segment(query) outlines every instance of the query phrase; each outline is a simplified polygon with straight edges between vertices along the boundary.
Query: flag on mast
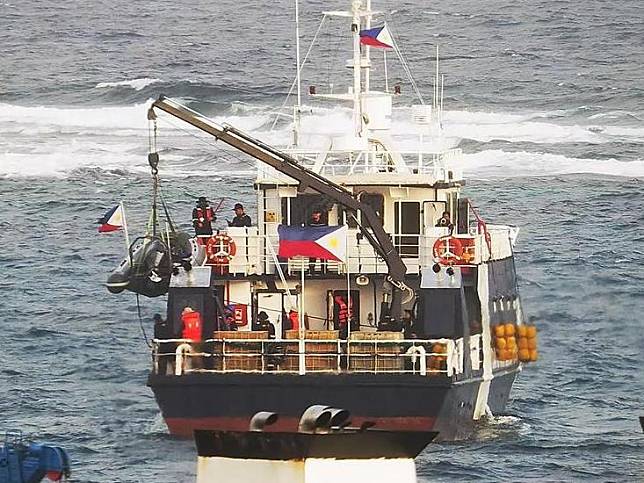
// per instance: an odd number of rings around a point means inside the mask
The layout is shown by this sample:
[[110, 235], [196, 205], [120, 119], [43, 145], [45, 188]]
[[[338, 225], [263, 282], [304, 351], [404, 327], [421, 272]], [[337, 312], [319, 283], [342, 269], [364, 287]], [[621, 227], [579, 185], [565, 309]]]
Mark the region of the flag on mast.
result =
[[109, 210], [99, 219], [97, 221], [100, 225], [97, 232], [102, 233], [116, 231], [122, 229], [124, 225], [124, 221], [122, 205], [119, 204]]
[[282, 225], [278, 226], [279, 242], [278, 256], [285, 258], [289, 258], [297, 256], [309, 257], [324, 260], [332, 260], [345, 262], [347, 249], [346, 243], [347, 233], [347, 228], [345, 225], [339, 226], [289, 226]]
[[359, 31], [360, 41], [360, 44], [378, 48], [390, 49], [394, 48], [394, 43], [386, 24], [382, 25], [384, 26]]

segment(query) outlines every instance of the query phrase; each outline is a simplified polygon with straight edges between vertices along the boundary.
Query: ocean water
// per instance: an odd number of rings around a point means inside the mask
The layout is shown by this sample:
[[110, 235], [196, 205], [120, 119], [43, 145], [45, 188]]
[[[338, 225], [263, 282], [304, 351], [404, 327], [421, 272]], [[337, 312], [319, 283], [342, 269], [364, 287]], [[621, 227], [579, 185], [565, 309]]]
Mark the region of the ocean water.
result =
[[[71, 451], [75, 482], [193, 482], [196, 456], [191, 442], [170, 439], [145, 381], [150, 359], [138, 319], [134, 295], [110, 295], [102, 284], [124, 252], [120, 234], [97, 235], [95, 219], [121, 199], [125, 202], [131, 231], [141, 235], [149, 207], [148, 128], [145, 109], [162, 92], [270, 142], [287, 142], [291, 126], [283, 119], [271, 130], [275, 113], [283, 105], [294, 75], [292, 2], [203, 1], [186, 4], [165, 1], [25, 2], [0, 0], [0, 226], [0, 341], [0, 429], [20, 428], [36, 439], [53, 441]], [[636, 418], [644, 413], [644, 104], [643, 7], [637, 1], [492, 1], [376, 2], [375, 7], [385, 12], [426, 100], [431, 97], [434, 48], [440, 46], [445, 84], [445, 126], [447, 134], [461, 139], [467, 193], [488, 221], [521, 226], [516, 256], [524, 308], [539, 327], [541, 361], [526, 368], [516, 383], [506, 412], [480, 427], [472, 441], [431, 445], [417, 461], [421, 481], [644, 481], [644, 439]], [[240, 200], [252, 208], [254, 164], [176, 123], [160, 122], [159, 141], [164, 192], [176, 222], [187, 228], [194, 196], [225, 197], [225, 208]], [[319, 43], [303, 73], [303, 85], [317, 85], [319, 92], [342, 89], [351, 80], [342, 65], [349, 52], [338, 21], [320, 28]], [[317, 30], [320, 11], [343, 8], [343, 2], [301, 1], [303, 52]], [[303, 97], [313, 113], [308, 125], [336, 130], [349, 125], [349, 112], [314, 103]], [[389, 82], [402, 84], [401, 105], [414, 103], [411, 87], [392, 61]], [[150, 336], [152, 314], [163, 309], [163, 299], [142, 299], [143, 326]], [[399, 134], [411, 130], [410, 109], [399, 109], [394, 116]]]

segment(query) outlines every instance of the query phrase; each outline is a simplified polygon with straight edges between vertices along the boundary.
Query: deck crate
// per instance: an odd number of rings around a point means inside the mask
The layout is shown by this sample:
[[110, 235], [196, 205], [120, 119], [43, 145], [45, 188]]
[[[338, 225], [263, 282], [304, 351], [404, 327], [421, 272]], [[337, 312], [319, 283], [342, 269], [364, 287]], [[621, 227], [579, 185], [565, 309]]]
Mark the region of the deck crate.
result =
[[[304, 333], [304, 339], [309, 340], [316, 340], [321, 342], [305, 342], [305, 366], [307, 371], [335, 371], [338, 367], [338, 341], [339, 331], [333, 330], [306, 330]], [[295, 371], [299, 370], [299, 343], [298, 341], [300, 334], [298, 330], [287, 330], [285, 335], [287, 340], [285, 341], [286, 355], [283, 362], [280, 366], [282, 370]]]
[[[238, 340], [241, 341], [251, 339], [269, 339], [269, 331], [215, 331], [213, 334], [214, 343], [213, 350], [213, 365], [215, 370], [233, 370], [256, 371], [262, 370], [262, 342], [248, 342], [236, 344], [234, 341]], [[224, 347], [224, 343], [222, 339], [226, 339], [225, 349], [226, 355], [223, 354]]]
[[403, 345], [396, 343], [378, 343], [381, 341], [394, 341], [403, 339], [403, 333], [399, 332], [354, 332], [350, 334], [350, 341], [370, 341], [370, 343], [360, 344], [350, 344], [349, 365], [349, 370], [364, 371], [391, 371], [404, 369], [404, 359], [400, 356]]

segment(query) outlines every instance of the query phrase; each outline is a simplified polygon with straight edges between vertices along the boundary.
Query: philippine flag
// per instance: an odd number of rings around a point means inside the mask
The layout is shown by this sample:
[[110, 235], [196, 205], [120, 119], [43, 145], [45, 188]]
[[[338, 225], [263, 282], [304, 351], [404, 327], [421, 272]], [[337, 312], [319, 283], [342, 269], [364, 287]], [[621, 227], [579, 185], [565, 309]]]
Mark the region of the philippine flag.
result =
[[308, 226], [304, 227], [279, 225], [278, 229], [279, 239], [279, 247], [278, 256], [285, 258], [300, 256], [326, 260], [333, 260], [345, 262], [347, 248], [346, 244], [347, 230], [347, 226]]
[[360, 43], [364, 45], [368, 45], [372, 47], [381, 48], [394, 48], [394, 43], [386, 24], [381, 27], [363, 30], [359, 31], [360, 39]]
[[120, 204], [108, 210], [100, 219], [96, 220], [100, 225], [98, 229], [98, 233], [110, 232], [118, 230], [123, 227], [123, 212], [122, 207]]

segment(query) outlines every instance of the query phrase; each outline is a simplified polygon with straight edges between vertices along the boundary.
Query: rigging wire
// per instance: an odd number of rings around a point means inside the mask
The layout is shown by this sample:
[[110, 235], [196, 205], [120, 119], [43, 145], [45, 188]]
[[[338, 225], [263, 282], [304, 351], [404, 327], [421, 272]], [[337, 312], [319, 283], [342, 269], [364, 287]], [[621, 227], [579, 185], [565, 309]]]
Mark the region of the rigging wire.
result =
[[422, 96], [409, 66], [402, 51], [402, 44], [399, 48], [399, 38], [396, 32], [395, 28], [390, 27], [394, 24], [392, 24], [388, 20], [386, 24], [394, 41], [393, 43], [394, 51], [398, 57], [401, 62], [402, 67], [409, 79], [413, 89], [421, 104], [425, 104], [424, 100]]
[[140, 298], [138, 293], [136, 293], [137, 312], [141, 331], [144, 340], [147, 346], [150, 348], [152, 347], [151, 343], [150, 343], [144, 326], [142, 317], [141, 312], [140, 302]]
[[[328, 15], [324, 14], [322, 19], [305, 55], [303, 60], [301, 62], [300, 66], [296, 66], [300, 71], [300, 76], [303, 67], [307, 60], [317, 39], [319, 33]], [[294, 79], [289, 90], [285, 99], [279, 110], [280, 111], [285, 108], [291, 95], [296, 87], [297, 79]], [[278, 121], [280, 116], [277, 114], [270, 130], [274, 130]]]

